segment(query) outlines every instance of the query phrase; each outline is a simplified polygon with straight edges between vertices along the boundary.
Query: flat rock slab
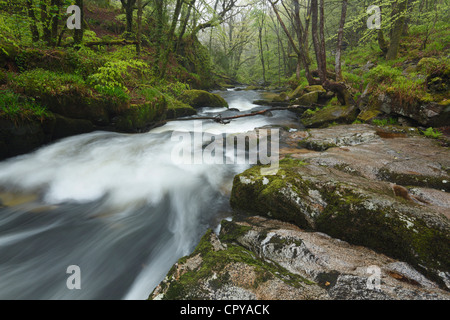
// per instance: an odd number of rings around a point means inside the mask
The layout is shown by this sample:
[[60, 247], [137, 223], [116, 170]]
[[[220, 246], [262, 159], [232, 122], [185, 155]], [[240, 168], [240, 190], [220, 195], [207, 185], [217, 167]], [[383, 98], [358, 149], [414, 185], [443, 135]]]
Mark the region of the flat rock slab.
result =
[[434, 140], [403, 133], [381, 133], [379, 128], [367, 125], [338, 126], [326, 129], [313, 129], [306, 132], [283, 133], [280, 167], [275, 175], [261, 176], [261, 167], [254, 167], [235, 177], [230, 203], [235, 211], [249, 215], [258, 215], [293, 223], [302, 228], [319, 231], [354, 244], [363, 245], [409, 263], [446, 287], [449, 282], [450, 258], [449, 186], [450, 150], [437, 145]]
[[306, 232], [291, 224], [260, 217], [238, 218], [234, 222], [223, 221], [219, 237], [210, 231], [205, 235], [195, 251], [189, 256], [181, 259], [174, 266], [164, 280], [150, 295], [150, 299], [210, 299], [231, 300], [235, 299], [284, 300], [303, 299], [326, 300], [332, 299], [409, 300], [446, 300], [450, 298], [450, 294], [438, 288], [437, 284], [426, 278], [408, 264], [388, 257], [363, 247], [351, 245], [346, 242], [334, 239], [322, 233]]

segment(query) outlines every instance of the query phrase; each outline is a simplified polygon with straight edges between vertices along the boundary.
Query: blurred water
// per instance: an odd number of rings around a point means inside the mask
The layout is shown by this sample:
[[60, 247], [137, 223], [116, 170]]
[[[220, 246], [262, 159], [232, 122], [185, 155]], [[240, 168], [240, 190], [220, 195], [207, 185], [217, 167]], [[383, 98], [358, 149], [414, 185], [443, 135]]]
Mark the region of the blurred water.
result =
[[[194, 121], [172, 121], [147, 133], [132, 135], [104, 132], [99, 132], [71, 137], [42, 148], [35, 152], [0, 163], [0, 197], [5, 205], [0, 210], [0, 299], [146, 299], [177, 259], [190, 253], [208, 228], [216, 228], [222, 218], [230, 217], [229, 196], [234, 175], [246, 169], [249, 165], [212, 165], [176, 164], [171, 158], [172, 151], [178, 142], [171, 139], [173, 131], [194, 132]], [[277, 111], [270, 117], [258, 116], [238, 119], [225, 126], [208, 120], [202, 123], [202, 129], [222, 133], [237, 133], [268, 125], [295, 123], [295, 116], [286, 111]], [[229, 91], [221, 93], [234, 110], [204, 108], [198, 116], [221, 114], [225, 116], [260, 108], [250, 102], [260, 96], [253, 91]], [[69, 290], [66, 285], [67, 269], [71, 265], [78, 265], [81, 271], [81, 290]], [[10, 204], [4, 199], [13, 199]], [[182, 141], [190, 145], [192, 141]]]

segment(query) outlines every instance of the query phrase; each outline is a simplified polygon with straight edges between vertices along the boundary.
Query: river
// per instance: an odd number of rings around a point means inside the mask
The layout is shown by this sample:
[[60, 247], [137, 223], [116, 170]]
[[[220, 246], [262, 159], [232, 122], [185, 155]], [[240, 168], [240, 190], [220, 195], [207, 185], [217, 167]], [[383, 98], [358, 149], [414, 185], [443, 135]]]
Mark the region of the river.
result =
[[[229, 198], [233, 177], [248, 168], [249, 164], [197, 164], [175, 163], [172, 158], [173, 149], [181, 143], [172, 139], [174, 132], [193, 132], [199, 120], [169, 122], [163, 126], [141, 134], [123, 134], [100, 131], [63, 139], [29, 154], [6, 160], [0, 163], [0, 293], [0, 299], [64, 299], [145, 299], [179, 258], [190, 253], [208, 228], [217, 229], [221, 220], [231, 217]], [[295, 115], [287, 111], [274, 111], [271, 117], [261, 115], [237, 119], [226, 125], [207, 120], [201, 123], [202, 129], [225, 133], [237, 133], [272, 125], [298, 125]], [[234, 110], [203, 108], [197, 116], [226, 116], [247, 113], [264, 108], [253, 104], [252, 100], [261, 99], [261, 93], [254, 91], [228, 91], [220, 93]], [[77, 266], [80, 289], [69, 289], [66, 282], [73, 274], [68, 272], [68, 266]], [[191, 145], [193, 141], [182, 141]]]

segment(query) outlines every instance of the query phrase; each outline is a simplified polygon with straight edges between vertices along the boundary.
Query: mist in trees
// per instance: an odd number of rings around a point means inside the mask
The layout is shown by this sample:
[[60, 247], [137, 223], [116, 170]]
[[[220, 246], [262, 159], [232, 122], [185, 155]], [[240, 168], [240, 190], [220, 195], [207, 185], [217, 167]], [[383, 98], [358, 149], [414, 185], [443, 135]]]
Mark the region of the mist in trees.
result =
[[[330, 90], [344, 91], [342, 86], [337, 89], [337, 84], [343, 81], [342, 70], [342, 59], [348, 51], [370, 43], [378, 43], [379, 53], [387, 60], [395, 60], [398, 56], [400, 40], [411, 25], [425, 25], [427, 35], [431, 33], [436, 22], [448, 13], [448, 3], [444, 0], [375, 0], [371, 1], [343, 0], [140, 0], [28, 0], [0, 1], [2, 7], [9, 6], [15, 11], [21, 11], [28, 26], [28, 33], [19, 37], [27, 37], [29, 43], [53, 47], [64, 46], [89, 45], [90, 41], [84, 33], [91, 28], [82, 15], [82, 29], [69, 30], [64, 26], [67, 18], [66, 8], [73, 4], [78, 5], [85, 12], [85, 5], [91, 3], [106, 7], [114, 7], [122, 12], [123, 38], [129, 42], [111, 42], [111, 45], [134, 43], [139, 54], [144, 46], [151, 47], [155, 57], [155, 71], [161, 79], [165, 77], [168, 64], [172, 55], [182, 54], [183, 41], [187, 39], [199, 40], [209, 52], [211, 66], [217, 72], [244, 83], [279, 84], [287, 79], [328, 86]], [[379, 6], [382, 14], [382, 29], [368, 29], [366, 23], [370, 15], [366, 9], [371, 5]], [[428, 35], [423, 41], [423, 48], [427, 47]], [[343, 103], [350, 103], [343, 98]]]

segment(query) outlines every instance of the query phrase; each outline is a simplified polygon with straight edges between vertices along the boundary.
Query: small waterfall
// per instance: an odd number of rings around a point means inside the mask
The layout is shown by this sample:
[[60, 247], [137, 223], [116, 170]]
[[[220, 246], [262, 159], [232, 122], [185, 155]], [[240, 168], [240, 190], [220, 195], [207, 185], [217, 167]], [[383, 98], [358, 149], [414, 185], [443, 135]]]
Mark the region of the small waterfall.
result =
[[[234, 176], [250, 165], [178, 164], [171, 159], [173, 150], [180, 142], [171, 140], [173, 131], [191, 132], [195, 129], [193, 121], [174, 121], [147, 133], [131, 135], [106, 132], [99, 132], [71, 137], [42, 148], [32, 153], [0, 162], [0, 198], [3, 202], [0, 213], [0, 299], [145, 299], [162, 279], [176, 260], [190, 253], [208, 228], [215, 228], [221, 220], [230, 216], [229, 197]], [[222, 133], [238, 133], [269, 125], [295, 123], [295, 116], [286, 111], [278, 111], [271, 118], [260, 116], [242, 118], [225, 125], [209, 121], [202, 123], [202, 129]], [[250, 102], [258, 97], [258, 92], [223, 92], [231, 108], [236, 108], [245, 113], [256, 106]], [[79, 266], [81, 289], [69, 290], [65, 284], [69, 276], [66, 269], [71, 265]], [[233, 114], [238, 111], [204, 108], [199, 115]], [[191, 147], [193, 141], [183, 141]], [[201, 143], [193, 148], [203, 147]]]

